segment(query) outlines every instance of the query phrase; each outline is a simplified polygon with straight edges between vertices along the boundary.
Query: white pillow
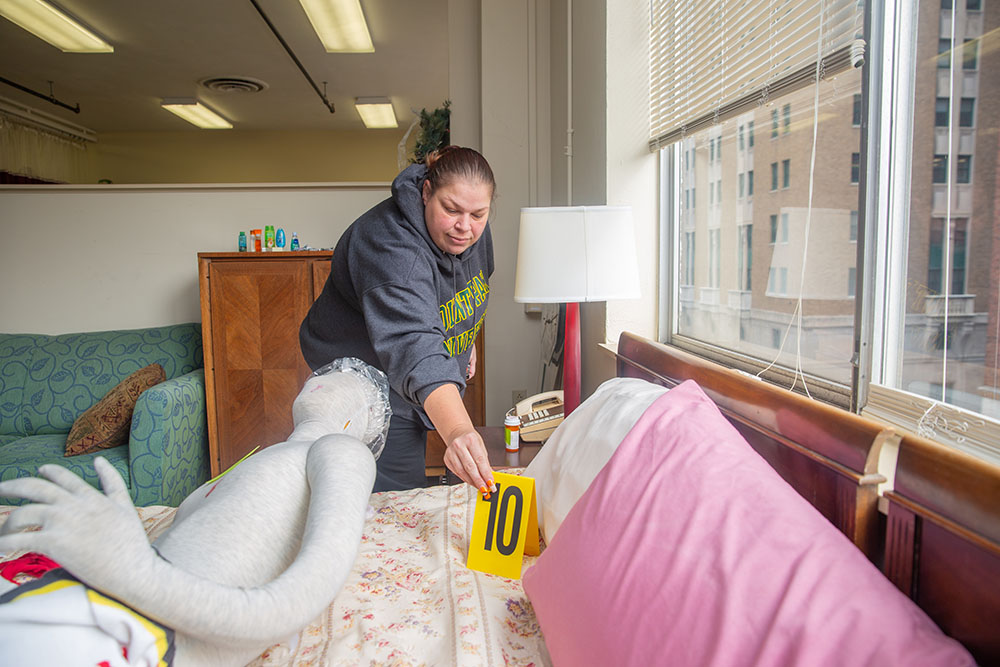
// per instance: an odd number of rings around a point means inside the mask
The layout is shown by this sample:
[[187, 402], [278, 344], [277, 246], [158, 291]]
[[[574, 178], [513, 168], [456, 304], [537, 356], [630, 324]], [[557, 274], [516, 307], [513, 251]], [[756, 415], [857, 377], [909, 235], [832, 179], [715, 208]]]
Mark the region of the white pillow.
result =
[[561, 423], [523, 473], [534, 478], [539, 527], [546, 543], [550, 542], [570, 510], [609, 460], [623, 439], [649, 406], [668, 390], [664, 387], [636, 378], [615, 378], [605, 382]]

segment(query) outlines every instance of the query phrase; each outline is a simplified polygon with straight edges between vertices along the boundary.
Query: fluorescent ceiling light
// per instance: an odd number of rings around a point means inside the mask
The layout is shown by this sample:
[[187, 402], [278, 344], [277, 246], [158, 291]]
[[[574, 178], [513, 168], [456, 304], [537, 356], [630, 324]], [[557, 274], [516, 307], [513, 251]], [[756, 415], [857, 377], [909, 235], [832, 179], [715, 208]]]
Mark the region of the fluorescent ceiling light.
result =
[[81, 53], [110, 53], [114, 51], [113, 47], [88, 29], [43, 0], [0, 0], [0, 14], [14, 23], [64, 52]]
[[362, 97], [356, 99], [355, 106], [365, 125], [368, 129], [387, 128], [396, 128], [398, 125], [392, 104], [388, 97]]
[[299, 0], [311, 23], [327, 52], [352, 53], [370, 53], [375, 51], [359, 0]]
[[227, 120], [193, 98], [167, 98], [162, 101], [161, 107], [175, 114], [181, 118], [203, 129], [229, 129], [234, 126]]

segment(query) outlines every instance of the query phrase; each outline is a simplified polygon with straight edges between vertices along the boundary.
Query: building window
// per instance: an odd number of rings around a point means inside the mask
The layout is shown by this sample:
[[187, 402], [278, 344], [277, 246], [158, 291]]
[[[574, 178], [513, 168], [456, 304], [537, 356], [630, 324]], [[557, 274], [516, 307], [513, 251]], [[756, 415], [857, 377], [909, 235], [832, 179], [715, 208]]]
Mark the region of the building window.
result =
[[937, 154], [933, 156], [932, 171], [932, 182], [936, 184], [942, 184], [947, 183], [948, 175], [948, 156], [943, 154]]
[[740, 291], [751, 291], [752, 287], [752, 283], [751, 279], [752, 273], [752, 224], [740, 225], [739, 233], [738, 278], [739, 282], [738, 287]]
[[783, 133], [789, 133], [790, 129], [791, 119], [791, 105], [786, 103], [783, 107]]
[[751, 150], [754, 146], [754, 121], [750, 121], [747, 126], [748, 134], [748, 145]]
[[972, 39], [966, 39], [963, 45], [963, 70], [977, 70], [978, 40]]
[[962, 97], [960, 103], [960, 127], [974, 127], [975, 98]]
[[972, 180], [972, 155], [958, 155], [956, 163], [956, 182], [960, 184], [969, 184]]
[[941, 0], [941, 9], [950, 11], [952, 8], [952, 4], [953, 4], [952, 0]]
[[681, 258], [681, 285], [694, 285], [694, 232], [684, 232], [684, 246], [683, 255]]
[[[956, 295], [965, 294], [968, 219], [963, 218], [951, 220], [951, 237], [946, 241], [950, 251], [951, 284], [947, 294]], [[944, 273], [944, 263], [946, 240], [944, 236], [944, 218], [933, 218], [931, 222], [928, 261], [927, 289], [931, 295], [941, 295], [945, 293], [945, 286], [942, 282]]]
[[[1000, 128], [990, 100], [1000, 100], [1000, 77], [991, 75], [988, 46], [979, 54], [979, 42], [994, 26], [983, 2], [959, 0], [946, 15], [940, 14], [941, 0], [918, 0], [913, 3], [864, 3], [873, 42], [899, 45], [883, 63], [883, 77], [864, 83], [860, 70], [846, 69], [788, 92], [747, 77], [721, 91], [751, 91], [715, 122], [734, 141], [742, 122], [746, 147], [752, 146], [751, 118], [777, 138], [783, 135], [785, 105], [796, 108], [796, 134], [804, 140], [762, 147], [765, 193], [733, 219], [720, 220], [722, 258], [727, 265], [720, 275], [719, 301], [692, 298], [693, 291], [663, 291], [664, 340], [722, 362], [739, 355], [775, 382], [785, 382], [800, 368], [809, 382], [829, 389], [830, 400], [844, 406], [860, 402], [862, 413], [909, 430], [916, 429], [927, 409], [938, 404], [970, 411], [985, 423], [980, 434], [935, 432], [936, 439], [995, 462], [1000, 461], [1000, 350], [997, 289], [994, 201], [1000, 187], [991, 169], [998, 159]], [[708, 283], [710, 216], [674, 221], [670, 213], [681, 208], [674, 199], [664, 201], [664, 224], [687, 225], [699, 235], [698, 281]], [[758, 228], [753, 286], [741, 294], [740, 308], [720, 308], [724, 294], [745, 286], [748, 245], [740, 225], [751, 222]], [[748, 42], [760, 39], [758, 30], [742, 25], [737, 12], [719, 12], [719, 22], [733, 26], [727, 36]], [[676, 53], [697, 52], [696, 64], [712, 56], [718, 40], [681, 40]], [[879, 118], [862, 150], [860, 128], [867, 126], [867, 100], [880, 99]], [[855, 335], [873, 351], [860, 374], [851, 362]], [[783, 190], [779, 162], [796, 160], [796, 184]], [[671, 26], [684, 25], [684, 5], [667, 0], [650, 0], [671, 10]], [[751, 159], [726, 165], [726, 174], [746, 173], [745, 191], [750, 192]], [[946, 318], [950, 350], [936, 349], [931, 341]], [[808, 305], [799, 325], [787, 328], [799, 295]], [[684, 267], [660, 266], [666, 287]], [[663, 182], [665, 192], [683, 193], [684, 183]], [[664, 149], [664, 163], [675, 164], [679, 150]], [[684, 226], [663, 236], [683, 244]], [[682, 248], [671, 249], [664, 262], [685, 257]], [[818, 54], [826, 44], [801, 37]], [[861, 230], [860, 201], [870, 213]], [[812, 127], [817, 102], [824, 121]], [[871, 86], [871, 98], [861, 99], [863, 83]], [[671, 132], [690, 138], [681, 122]], [[848, 45], [860, 23], [856, 17], [847, 39]], [[678, 170], [667, 170], [663, 177], [680, 178]], [[690, 120], [711, 118], [711, 108]], [[683, 77], [702, 73], [692, 65]], [[713, 129], [696, 133], [702, 142]], [[808, 168], [815, 145], [815, 170]], [[858, 258], [874, 263], [862, 270]], [[949, 421], [967, 418], [950, 412]], [[911, 408], [894, 411], [905, 400]], [[926, 188], [929, 169], [934, 187]], [[816, 143], [805, 140], [815, 130]]]
[[681, 284], [686, 285], [693, 285], [695, 273], [695, 231], [684, 232], [681, 262]]
[[949, 39], [939, 39], [938, 44], [938, 48], [937, 67], [941, 69], [949, 69], [951, 65], [951, 43]]
[[739, 150], [743, 152], [746, 148], [745, 141], [745, 126], [740, 123], [738, 131]]
[[721, 230], [717, 228], [709, 230], [709, 242], [710, 246], [709, 251], [709, 288], [718, 288], [720, 284], [720, 280]]
[[754, 171], [750, 169], [747, 173], [748, 184], [747, 191], [748, 196], [752, 197], [754, 193]]
[[782, 188], [786, 188], [786, 189], [790, 187], [790, 159], [783, 159], [782, 162]]
[[738, 182], [739, 198], [742, 199], [746, 196], [745, 189], [745, 174], [741, 172], [738, 176]]
[[935, 127], [947, 127], [949, 124], [949, 111], [950, 99], [946, 97], [937, 97], [935, 104]]
[[767, 292], [772, 295], [781, 296], [787, 295], [788, 275], [788, 271], [787, 267], [771, 267], [769, 271], [769, 279]]

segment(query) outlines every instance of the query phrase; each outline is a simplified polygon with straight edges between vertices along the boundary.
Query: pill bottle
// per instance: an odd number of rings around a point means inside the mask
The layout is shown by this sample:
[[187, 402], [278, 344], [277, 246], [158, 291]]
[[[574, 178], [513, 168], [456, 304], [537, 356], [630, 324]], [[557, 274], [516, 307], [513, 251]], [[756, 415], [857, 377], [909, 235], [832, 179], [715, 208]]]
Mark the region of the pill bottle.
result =
[[519, 439], [520, 419], [516, 415], [506, 414], [504, 425], [505, 427], [504, 437], [505, 443], [505, 448], [507, 452], [515, 452], [519, 451]]

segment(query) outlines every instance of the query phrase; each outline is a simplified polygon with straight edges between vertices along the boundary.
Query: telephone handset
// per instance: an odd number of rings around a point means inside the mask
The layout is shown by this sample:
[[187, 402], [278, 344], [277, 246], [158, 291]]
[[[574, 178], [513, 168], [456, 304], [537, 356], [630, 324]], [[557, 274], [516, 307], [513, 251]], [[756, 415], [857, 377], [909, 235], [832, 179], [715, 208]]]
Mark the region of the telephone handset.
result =
[[517, 403], [508, 414], [517, 415], [520, 419], [520, 440], [527, 442], [544, 442], [564, 419], [564, 397], [562, 389], [533, 395]]

